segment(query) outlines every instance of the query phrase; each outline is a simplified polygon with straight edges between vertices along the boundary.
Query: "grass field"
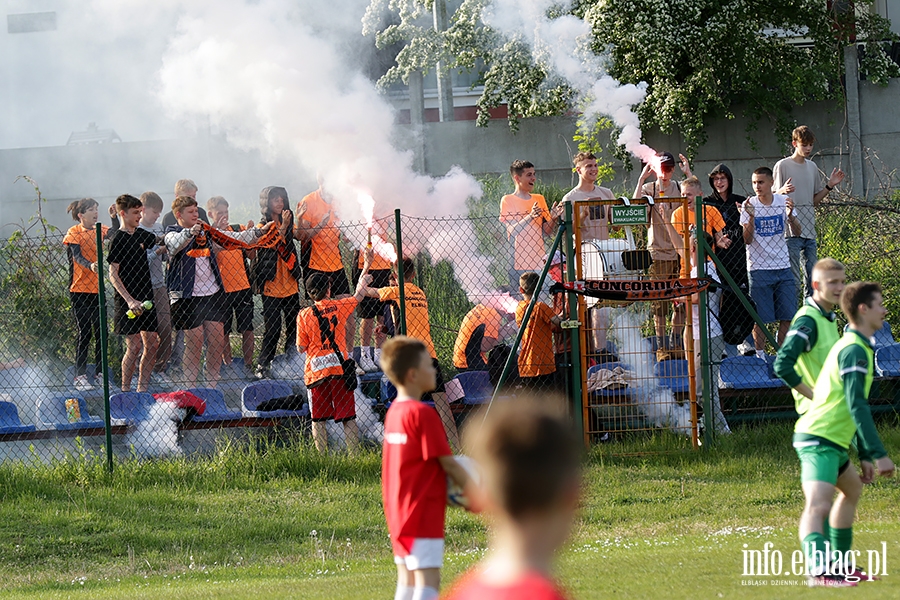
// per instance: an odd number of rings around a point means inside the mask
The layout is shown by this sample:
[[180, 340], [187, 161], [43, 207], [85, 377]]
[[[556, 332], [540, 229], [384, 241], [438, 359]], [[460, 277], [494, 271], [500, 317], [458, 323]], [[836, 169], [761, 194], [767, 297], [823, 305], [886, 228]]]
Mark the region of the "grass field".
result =
[[[110, 477], [96, 461], [71, 460], [52, 468], [0, 466], [0, 596], [10, 598], [392, 598], [395, 575], [380, 504], [379, 455], [321, 458], [308, 448], [261, 443], [251, 448], [229, 448], [203, 462], [167, 461], [121, 464]], [[583, 510], [558, 564], [558, 574], [575, 598], [779, 598], [831, 593], [799, 587], [802, 577], [743, 576], [743, 551], [771, 542], [789, 569], [791, 553], [798, 548], [796, 522], [802, 504], [796, 459], [789, 444], [790, 430], [785, 424], [740, 429], [709, 452], [610, 457], [611, 450], [651, 450], [673, 446], [667, 435], [596, 448], [587, 460]], [[900, 553], [900, 485], [891, 479], [866, 487], [853, 547], [864, 550], [887, 548], [888, 576], [839, 593], [867, 598], [900, 598], [900, 575], [894, 572]], [[458, 510], [449, 511], [444, 582], [450, 581], [483, 555], [486, 542], [483, 520]], [[879, 426], [886, 444], [896, 458], [900, 453], [900, 429], [894, 419]]]

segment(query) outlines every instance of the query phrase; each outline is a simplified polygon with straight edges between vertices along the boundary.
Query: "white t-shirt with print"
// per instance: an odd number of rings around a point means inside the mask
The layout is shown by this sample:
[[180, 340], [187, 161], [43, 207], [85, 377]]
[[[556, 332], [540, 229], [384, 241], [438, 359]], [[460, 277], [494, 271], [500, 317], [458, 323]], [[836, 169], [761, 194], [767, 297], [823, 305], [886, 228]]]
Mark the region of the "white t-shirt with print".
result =
[[[754, 209], [754, 235], [752, 243], [746, 244], [747, 266], [749, 271], [790, 269], [790, 258], [785, 238], [788, 222], [786, 203], [788, 196], [775, 194], [771, 205], [763, 205], [757, 196], [750, 197], [748, 200]], [[749, 223], [751, 218], [747, 210], [742, 210], [740, 224], [743, 225]]]

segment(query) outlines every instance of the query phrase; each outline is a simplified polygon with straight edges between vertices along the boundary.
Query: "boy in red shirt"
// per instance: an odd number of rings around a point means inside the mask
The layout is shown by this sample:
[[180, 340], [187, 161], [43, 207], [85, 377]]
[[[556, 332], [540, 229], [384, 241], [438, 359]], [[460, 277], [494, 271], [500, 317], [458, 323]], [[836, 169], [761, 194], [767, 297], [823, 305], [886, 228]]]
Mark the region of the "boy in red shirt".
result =
[[468, 474], [454, 459], [440, 418], [435, 410], [418, 399], [436, 386], [436, 372], [430, 355], [423, 341], [400, 335], [386, 342], [382, 348], [381, 361], [382, 369], [399, 393], [385, 416], [382, 474], [383, 501], [387, 524], [398, 570], [398, 581], [395, 600], [437, 600], [443, 554], [445, 513], [447, 501], [447, 476], [465, 489], [470, 488]]
[[551, 564], [555, 552], [567, 539], [578, 503], [580, 483], [580, 445], [562, 403], [549, 402], [542, 398], [519, 398], [514, 402], [496, 403], [487, 414], [473, 420], [480, 426], [467, 428], [464, 437], [465, 446], [480, 467], [482, 485], [470, 492], [471, 500], [491, 513], [492, 524], [488, 555], [482, 562], [457, 581], [446, 596], [447, 600], [468, 600], [488, 598], [492, 600], [563, 600], [566, 596], [550, 576]]

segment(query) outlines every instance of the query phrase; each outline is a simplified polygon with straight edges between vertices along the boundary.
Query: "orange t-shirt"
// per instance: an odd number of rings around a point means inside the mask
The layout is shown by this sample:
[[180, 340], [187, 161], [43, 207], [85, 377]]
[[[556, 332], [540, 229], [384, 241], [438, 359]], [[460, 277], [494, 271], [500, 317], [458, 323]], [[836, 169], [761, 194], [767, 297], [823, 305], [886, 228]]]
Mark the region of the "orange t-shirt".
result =
[[[521, 339], [521, 350], [518, 358], [519, 376], [524, 377], [532, 377], [554, 373], [556, 370], [553, 349], [553, 332], [552, 319], [555, 315], [550, 307], [541, 301], [536, 303]], [[524, 300], [517, 305], [515, 316], [517, 325], [521, 326], [528, 302]]]
[[505, 195], [501, 201], [499, 221], [505, 225], [510, 226], [520, 221], [531, 212], [535, 202], [541, 209], [543, 216], [539, 219], [534, 219], [514, 238], [514, 268], [518, 270], [539, 270], [543, 265], [543, 258], [545, 251], [542, 226], [544, 221], [549, 221], [551, 217], [544, 196], [537, 194], [532, 194], [530, 199], [525, 200], [513, 195]]
[[297, 280], [292, 276], [286, 263], [278, 256], [275, 276], [272, 280], [265, 282], [264, 286], [263, 295], [275, 298], [283, 298], [291, 296], [298, 293], [299, 289]]
[[[341, 376], [343, 372], [341, 363], [322, 332], [319, 322], [311, 307], [306, 307], [299, 312], [297, 318], [297, 332], [296, 343], [299, 348], [304, 348], [306, 353], [304, 380], [307, 385], [329, 376]], [[334, 339], [343, 360], [347, 358], [345, 325], [359, 302], [353, 297], [338, 299], [325, 299], [314, 303], [321, 315], [329, 322], [334, 335]]]
[[308, 210], [301, 218], [309, 222], [312, 227], [318, 227], [326, 215], [331, 212], [329, 223], [316, 236], [311, 239], [311, 246], [309, 266], [311, 269], [326, 272], [333, 272], [343, 268], [339, 245], [340, 237], [339, 222], [334, 207], [323, 199], [318, 190], [304, 197], [301, 203], [305, 202]]
[[[80, 245], [81, 253], [84, 258], [92, 263], [97, 261], [97, 254], [96, 233], [94, 229], [87, 229], [79, 223], [69, 229], [63, 239], [63, 244]], [[98, 293], [98, 275], [88, 268], [75, 261], [71, 261], [70, 280], [70, 292], [77, 293]], [[103, 240], [108, 235], [109, 227], [101, 226]]]
[[[672, 214], [671, 221], [674, 228], [682, 237], [686, 231], [691, 232], [695, 224], [695, 215], [693, 211], [687, 211], [687, 215], [685, 218], [683, 206], [678, 206]], [[714, 207], [704, 205], [704, 229], [708, 234], [712, 235], [716, 232], [724, 231], [726, 225], [722, 216], [718, 209]], [[689, 277], [689, 270], [686, 265], [682, 264], [681, 273], [680, 277]], [[716, 248], [713, 244], [713, 252]]]
[[[222, 281], [222, 285], [224, 292], [229, 293], [249, 289], [250, 285], [246, 269], [244, 258], [243, 251], [239, 249], [233, 249], [229, 250], [219, 250], [216, 256], [219, 269]], [[240, 224], [239, 231], [245, 231], [246, 227]]]
[[[393, 264], [388, 260], [384, 258], [375, 251], [370, 267], [370, 271], [377, 270], [388, 270], [392, 269]], [[360, 270], [364, 267], [364, 250], [360, 250], [358, 253], [357, 265]]]
[[[468, 367], [465, 351], [471, 337], [477, 327], [484, 324], [484, 337], [497, 339], [499, 335], [501, 317], [498, 311], [482, 304], [478, 304], [464, 316], [454, 345], [453, 358], [453, 363], [456, 368], [461, 369]], [[481, 353], [482, 358], [486, 363], [487, 359], [486, 353]]]
[[[420, 340], [424, 343], [431, 357], [437, 358], [430, 332], [430, 327], [427, 298], [422, 290], [417, 286], [411, 283], [406, 283], [404, 287], [406, 320], [407, 324], [407, 335]], [[379, 299], [383, 302], [388, 301], [399, 302], [399, 293], [400, 289], [397, 285], [378, 289]]]

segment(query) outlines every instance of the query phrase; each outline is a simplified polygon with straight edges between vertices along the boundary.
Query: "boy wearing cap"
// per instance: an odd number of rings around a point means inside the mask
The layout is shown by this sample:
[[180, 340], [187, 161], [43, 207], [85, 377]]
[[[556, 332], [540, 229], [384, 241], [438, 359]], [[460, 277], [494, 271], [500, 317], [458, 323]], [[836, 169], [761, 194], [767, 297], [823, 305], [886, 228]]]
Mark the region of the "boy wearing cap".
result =
[[[659, 201], [651, 207], [647, 247], [653, 260], [648, 273], [652, 279], [676, 279], [679, 274], [679, 255], [678, 248], [684, 248], [683, 240], [671, 223], [676, 204]], [[676, 163], [675, 157], [669, 152], [660, 152], [658, 172], [651, 163], [647, 163], [642, 171], [634, 193], [635, 199], [646, 195], [656, 198], [679, 198], [681, 194], [678, 184], [672, 180]], [[672, 302], [664, 301], [656, 301], [652, 303], [657, 341], [657, 359], [662, 360], [675, 357], [666, 347], [666, 320]], [[684, 311], [677, 305], [673, 318], [673, 334], [676, 344], [680, 342], [685, 318]], [[688, 178], [692, 175], [687, 160], [683, 155], [679, 155], [681, 169]], [[655, 181], [645, 183], [653, 173], [656, 177]]]
[[371, 280], [367, 273], [371, 259], [368, 255], [354, 296], [331, 299], [331, 282], [326, 273], [314, 273], [304, 281], [307, 292], [315, 304], [300, 311], [297, 318], [296, 346], [299, 353], [306, 353], [304, 381], [308, 391], [310, 402], [313, 438], [316, 449], [321, 453], [327, 452], [328, 444], [326, 421], [332, 420], [343, 425], [348, 451], [353, 452], [358, 446], [358, 426], [356, 420], [354, 392], [345, 387], [342, 363], [348, 358], [346, 343], [346, 328], [348, 320], [365, 294], [365, 287]]

